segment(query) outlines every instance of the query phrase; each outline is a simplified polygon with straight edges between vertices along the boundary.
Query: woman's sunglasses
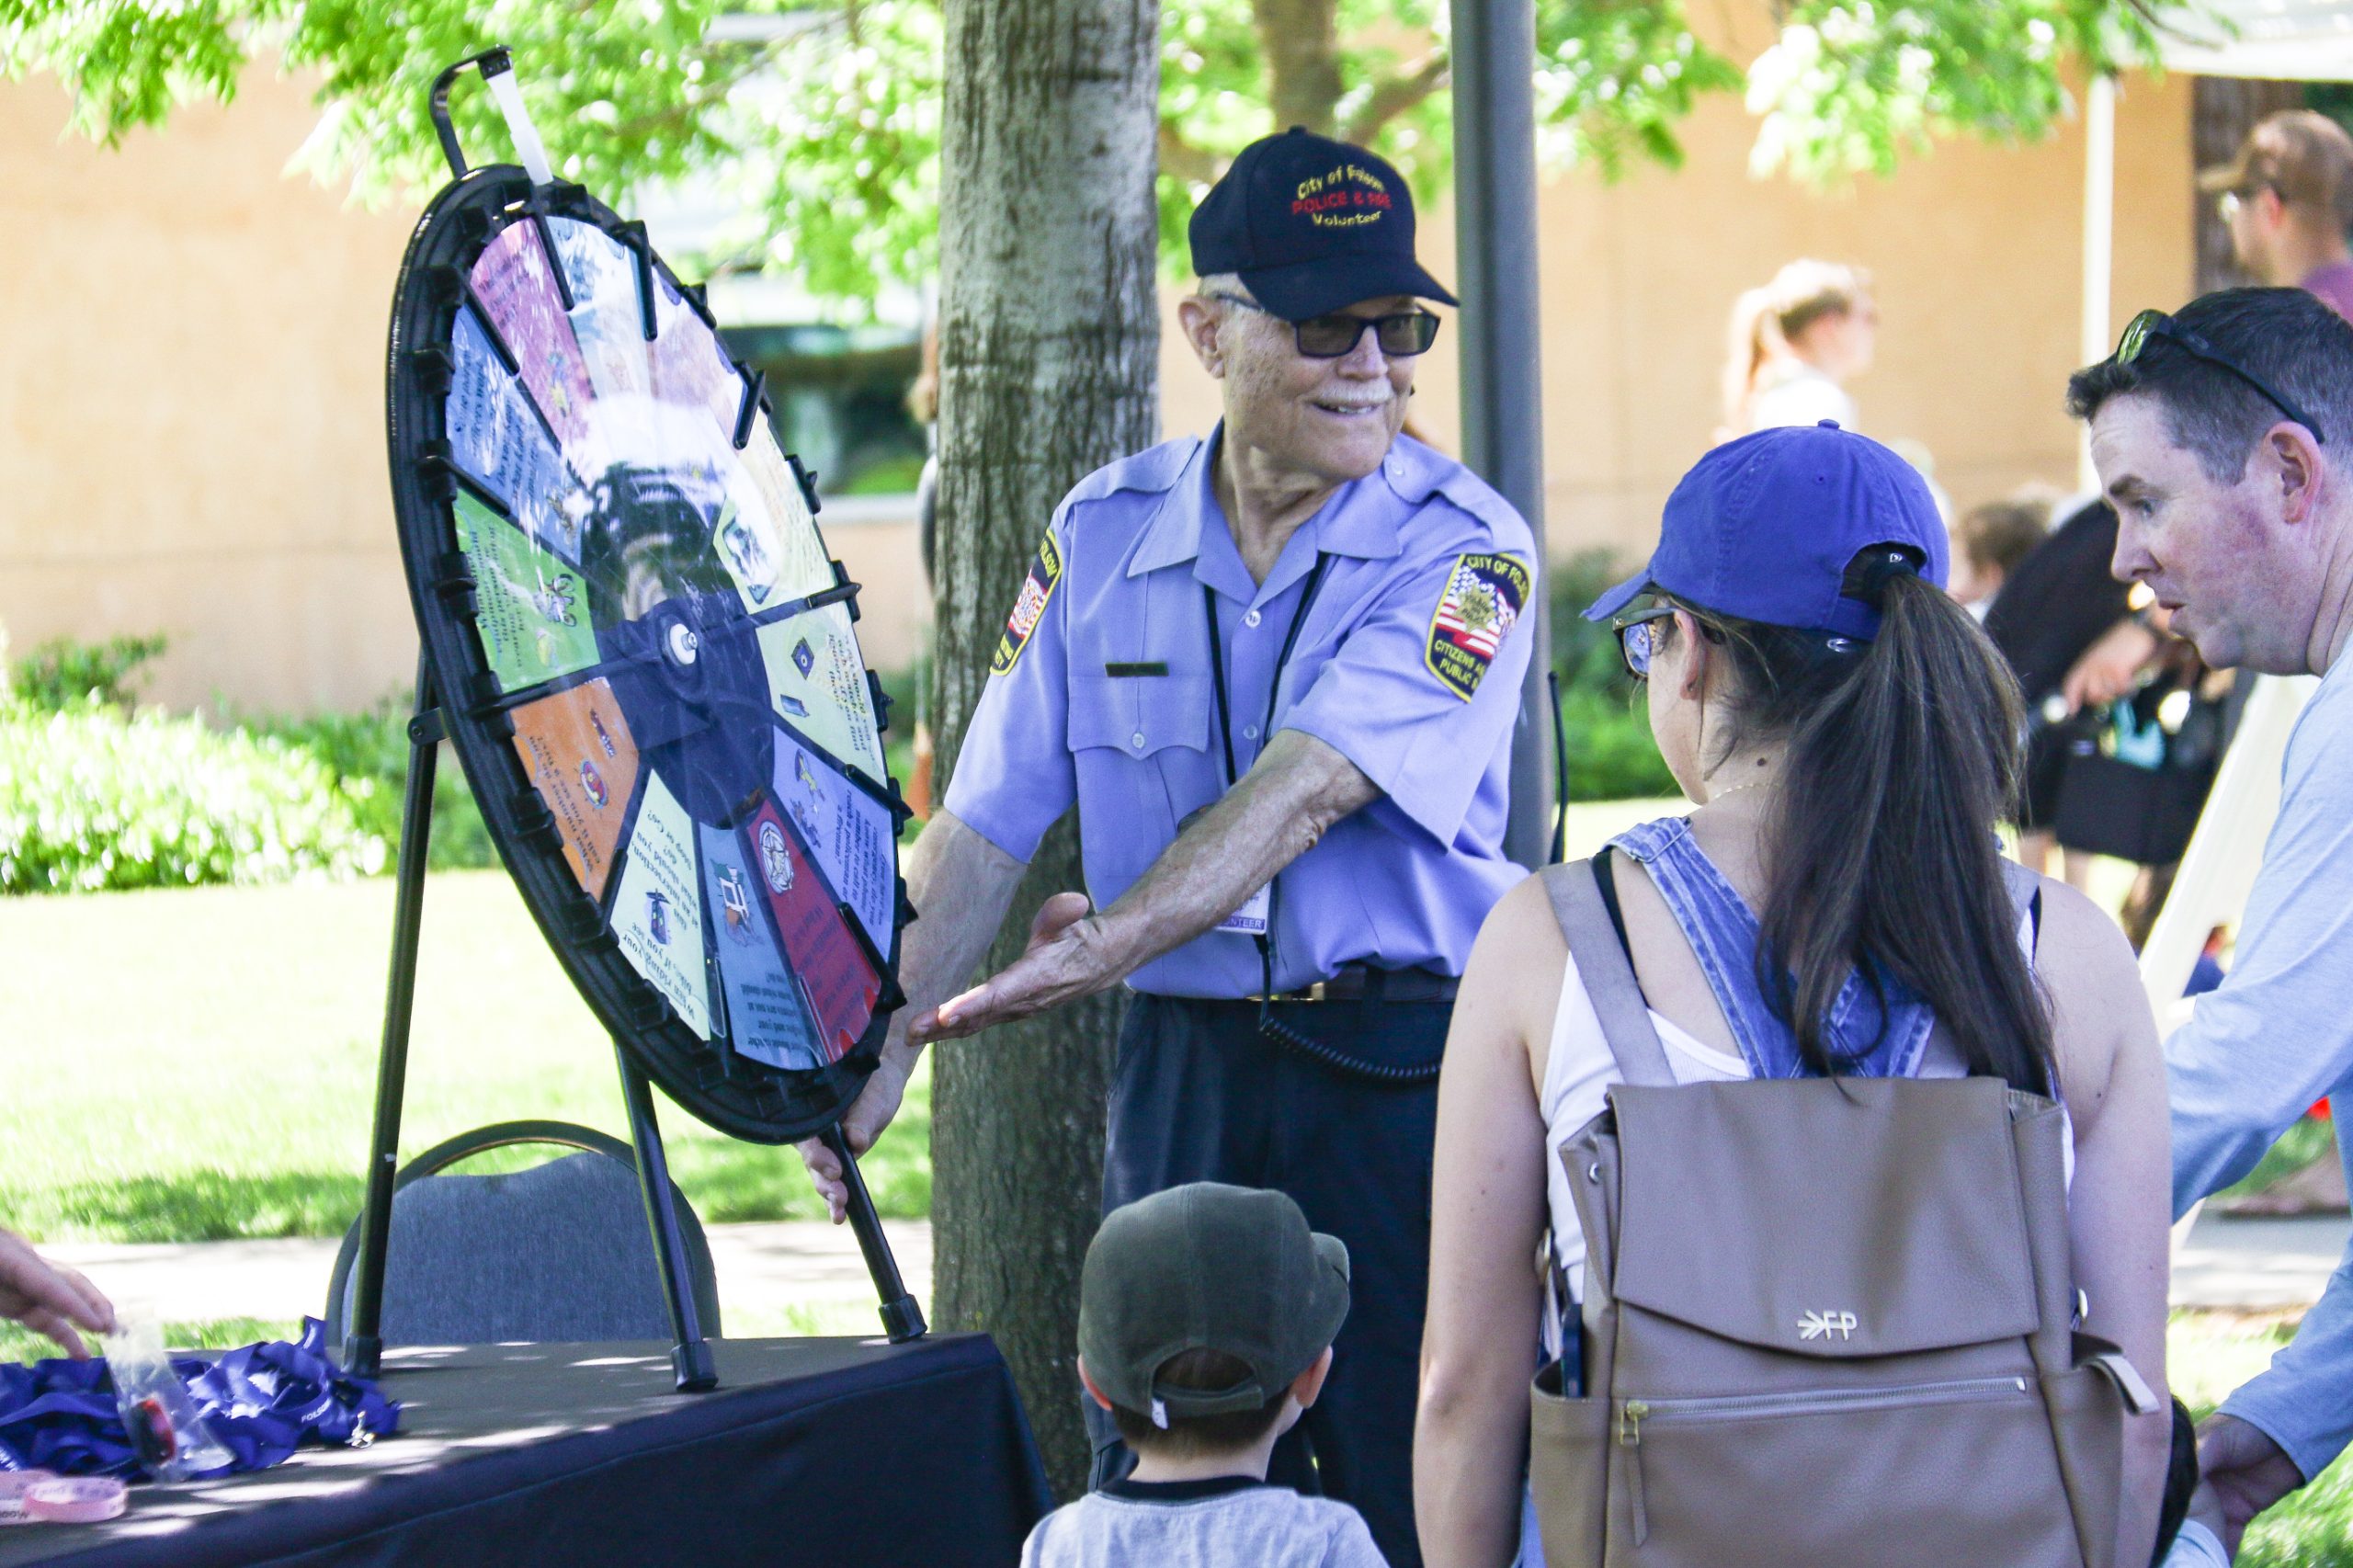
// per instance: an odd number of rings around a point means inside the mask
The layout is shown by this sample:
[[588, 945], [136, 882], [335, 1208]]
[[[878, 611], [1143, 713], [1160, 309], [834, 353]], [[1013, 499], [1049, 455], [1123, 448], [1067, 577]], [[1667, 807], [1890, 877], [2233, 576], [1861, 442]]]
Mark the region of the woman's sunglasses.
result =
[[1657, 643], [1656, 623], [1673, 617], [1677, 609], [1673, 605], [1662, 605], [1613, 618], [1609, 625], [1617, 639], [1622, 660], [1629, 674], [1638, 680], [1647, 679]]
[[[1354, 350], [1366, 329], [1371, 328], [1381, 354], [1390, 358], [1410, 358], [1425, 352], [1433, 345], [1441, 319], [1427, 311], [1414, 311], [1368, 318], [1346, 312], [1326, 313], [1292, 324], [1298, 351], [1306, 358], [1335, 358], [1345, 357]], [[1220, 293], [1207, 296], [1263, 313], [1273, 314], [1262, 306], [1235, 295]]]
[[2111, 359], [2120, 366], [2134, 363], [2152, 340], [2164, 339], [2192, 358], [2234, 376], [2275, 405], [2287, 418], [2308, 428], [2318, 445], [2326, 441], [2320, 424], [2260, 378], [2218, 351], [2201, 334], [2179, 324], [2165, 312], [2150, 309], [2142, 311], [2127, 324]]

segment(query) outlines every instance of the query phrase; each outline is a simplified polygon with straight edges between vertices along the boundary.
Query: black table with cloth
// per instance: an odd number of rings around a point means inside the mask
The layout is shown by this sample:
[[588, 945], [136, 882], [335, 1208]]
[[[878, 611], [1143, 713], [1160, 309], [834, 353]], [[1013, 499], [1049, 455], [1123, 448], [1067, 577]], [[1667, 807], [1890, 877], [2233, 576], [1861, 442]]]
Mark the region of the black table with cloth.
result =
[[721, 1388], [706, 1394], [675, 1393], [667, 1345], [641, 1343], [415, 1348], [387, 1352], [384, 1388], [404, 1405], [401, 1433], [365, 1449], [306, 1449], [279, 1468], [217, 1482], [132, 1487], [131, 1512], [108, 1525], [0, 1528], [0, 1568], [33, 1563], [103, 1568], [513, 1563], [815, 1565], [1013, 1565], [1028, 1530], [1051, 1503], [1007, 1369], [985, 1335], [941, 1335], [904, 1346], [845, 1339], [714, 1341]]

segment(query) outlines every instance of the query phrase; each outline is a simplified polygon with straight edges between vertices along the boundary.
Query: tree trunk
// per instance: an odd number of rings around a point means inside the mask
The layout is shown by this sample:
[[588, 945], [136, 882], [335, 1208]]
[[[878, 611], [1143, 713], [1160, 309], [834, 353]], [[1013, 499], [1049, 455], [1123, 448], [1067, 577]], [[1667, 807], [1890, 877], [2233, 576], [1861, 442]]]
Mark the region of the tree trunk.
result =
[[[2303, 107], [2303, 87], [2297, 82], [2200, 76], [2193, 79], [2193, 162], [2196, 171], [2226, 164], [2234, 157], [2246, 132], [2262, 119], [2276, 111]], [[2227, 226], [2221, 221], [2217, 199], [2194, 189], [2196, 264], [2194, 291], [2199, 294], [2256, 281], [2236, 264]]]
[[1324, 136], [1334, 134], [1336, 106], [1344, 88], [1338, 49], [1336, 0], [1255, 0], [1255, 19], [1266, 62], [1269, 107], [1277, 131], [1297, 124]]
[[[1156, 0], [947, 0], [942, 148], [939, 476], [933, 696], [939, 787], [944, 793], [1011, 605], [1057, 502], [1084, 475], [1158, 438], [1155, 149], [1159, 74]], [[1058, 1495], [1082, 1489], [1088, 1460], [1074, 1365], [1080, 1267], [1099, 1210], [1105, 1096], [1120, 1011], [1116, 993], [937, 1051], [934, 1129], [935, 1320], [941, 1329], [990, 1332], [1010, 1363]], [[1068, 818], [1042, 844], [989, 961], [996, 968], [1018, 953], [1038, 903], [1051, 892], [1083, 887], [1075, 834]]]

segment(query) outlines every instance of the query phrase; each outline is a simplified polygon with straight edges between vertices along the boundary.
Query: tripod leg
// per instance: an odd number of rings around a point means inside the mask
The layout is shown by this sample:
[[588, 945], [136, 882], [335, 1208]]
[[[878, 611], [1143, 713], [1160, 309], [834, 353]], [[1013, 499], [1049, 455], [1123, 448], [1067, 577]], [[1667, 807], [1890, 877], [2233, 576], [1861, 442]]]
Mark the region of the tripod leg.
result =
[[677, 1391], [700, 1392], [714, 1388], [718, 1381], [712, 1352], [703, 1335], [690, 1283], [690, 1269], [683, 1231], [678, 1221], [664, 1147], [648, 1082], [617, 1040], [615, 1046], [642, 1196], [674, 1333], [673, 1362]]
[[920, 1306], [905, 1289], [862, 1176], [837, 1123], [819, 1135], [840, 1161], [847, 1194], [847, 1216], [881, 1299], [881, 1312], [888, 1338], [895, 1344], [921, 1338], [927, 1329]]
[[429, 664], [420, 653], [397, 865], [394, 924], [359, 1254], [349, 1287], [352, 1303], [344, 1351], [345, 1367], [355, 1374], [372, 1378], [380, 1372], [382, 1345], [381, 1320], [408, 1046], [440, 725]]

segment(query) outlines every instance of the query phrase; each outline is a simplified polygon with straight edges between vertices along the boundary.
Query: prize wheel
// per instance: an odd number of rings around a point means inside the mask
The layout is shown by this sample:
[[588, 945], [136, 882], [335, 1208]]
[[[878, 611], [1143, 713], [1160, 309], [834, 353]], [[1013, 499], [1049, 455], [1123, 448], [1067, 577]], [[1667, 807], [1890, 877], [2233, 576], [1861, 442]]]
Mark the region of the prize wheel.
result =
[[768, 1143], [805, 1137], [835, 1121], [872, 1069], [890, 1011], [902, 1003], [894, 969], [906, 907], [896, 858], [904, 811], [883, 758], [885, 704], [854, 632], [856, 588], [824, 548], [811, 476], [777, 442], [759, 379], [731, 358], [698, 290], [681, 287], [644, 234], [579, 187], [502, 165], [463, 173], [431, 202], [407, 249], [393, 309], [388, 383], [391, 466], [398, 528], [420, 634], [445, 725], [499, 852], [556, 955], [621, 1047], [685, 1108], [730, 1135]]

